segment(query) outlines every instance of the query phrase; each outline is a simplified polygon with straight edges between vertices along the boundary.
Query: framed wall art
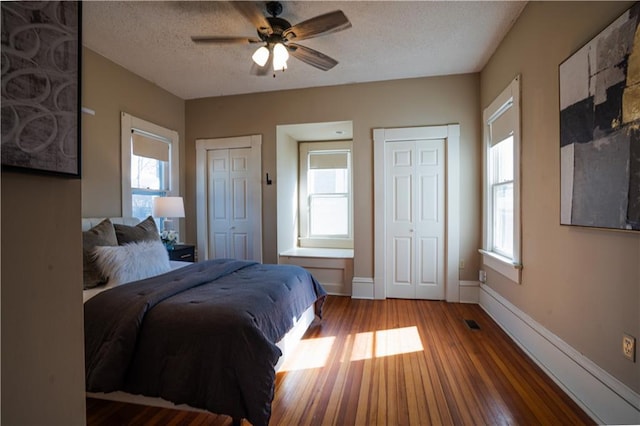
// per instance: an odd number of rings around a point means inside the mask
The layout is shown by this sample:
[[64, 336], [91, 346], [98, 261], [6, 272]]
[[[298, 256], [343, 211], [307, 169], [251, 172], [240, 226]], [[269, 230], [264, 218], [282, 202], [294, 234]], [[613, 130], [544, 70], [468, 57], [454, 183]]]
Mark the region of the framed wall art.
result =
[[1, 161], [3, 170], [33, 171], [70, 177], [81, 177], [80, 133], [81, 19], [81, 3], [74, 1], [2, 1], [1, 5], [2, 61], [1, 120]]
[[636, 3], [629, 9], [559, 66], [560, 126], [561, 224], [614, 229], [640, 231], [640, 36], [638, 24], [640, 12], [640, 3]]

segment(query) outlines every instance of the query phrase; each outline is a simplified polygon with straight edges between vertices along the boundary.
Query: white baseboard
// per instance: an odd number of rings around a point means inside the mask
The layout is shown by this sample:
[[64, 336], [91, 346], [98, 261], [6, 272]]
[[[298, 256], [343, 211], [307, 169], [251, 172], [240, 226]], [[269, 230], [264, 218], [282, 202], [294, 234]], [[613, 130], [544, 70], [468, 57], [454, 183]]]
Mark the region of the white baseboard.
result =
[[477, 304], [479, 303], [480, 285], [479, 281], [464, 281], [460, 280], [459, 283], [459, 303], [468, 303]]
[[357, 299], [374, 299], [374, 282], [373, 278], [359, 277], [353, 277], [352, 282], [352, 298]]
[[[373, 278], [358, 277], [354, 277], [352, 281], [352, 298], [357, 299], [374, 299], [374, 289], [375, 287]], [[459, 303], [470, 303], [477, 304], [479, 301], [480, 283], [477, 281], [459, 281]]]
[[488, 286], [480, 284], [480, 305], [517, 344], [598, 424], [640, 424], [640, 395], [612, 376], [534, 320]]

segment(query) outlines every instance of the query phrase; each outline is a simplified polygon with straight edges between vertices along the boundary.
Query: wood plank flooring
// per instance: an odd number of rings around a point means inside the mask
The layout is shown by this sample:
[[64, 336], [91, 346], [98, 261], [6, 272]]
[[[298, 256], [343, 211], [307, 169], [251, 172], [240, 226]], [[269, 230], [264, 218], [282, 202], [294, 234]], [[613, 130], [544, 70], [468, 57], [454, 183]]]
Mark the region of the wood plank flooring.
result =
[[[271, 425], [579, 425], [595, 423], [535, 365], [477, 305], [451, 304], [445, 302], [390, 299], [383, 301], [360, 300], [331, 296], [326, 301], [324, 319], [311, 327], [291, 358], [277, 376], [271, 421]], [[131, 425], [231, 425], [231, 419], [226, 416], [87, 399], [87, 425], [92, 426]], [[472, 330], [463, 320], [474, 320], [481, 329]]]

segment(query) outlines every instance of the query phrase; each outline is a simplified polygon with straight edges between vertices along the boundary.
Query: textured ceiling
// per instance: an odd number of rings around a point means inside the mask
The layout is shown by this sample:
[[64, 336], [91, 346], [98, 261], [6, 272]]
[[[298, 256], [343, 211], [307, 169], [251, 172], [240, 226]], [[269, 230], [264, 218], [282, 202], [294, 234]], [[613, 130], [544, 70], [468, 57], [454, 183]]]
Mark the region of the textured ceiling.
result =
[[481, 70], [526, 4], [522, 1], [444, 1], [350, 1], [344, 2], [310, 1], [283, 2], [284, 10], [281, 17], [294, 24], [340, 8], [352, 23], [352, 29], [298, 42], [340, 61], [336, 67], [325, 73], [291, 57], [287, 71], [263, 77], [251, 75], [251, 55], [258, 45], [197, 45], [191, 41], [190, 35], [237, 36], [256, 37], [255, 29], [228, 2], [210, 1], [124, 1], [83, 1], [83, 45], [183, 99], [386, 80], [477, 72]]

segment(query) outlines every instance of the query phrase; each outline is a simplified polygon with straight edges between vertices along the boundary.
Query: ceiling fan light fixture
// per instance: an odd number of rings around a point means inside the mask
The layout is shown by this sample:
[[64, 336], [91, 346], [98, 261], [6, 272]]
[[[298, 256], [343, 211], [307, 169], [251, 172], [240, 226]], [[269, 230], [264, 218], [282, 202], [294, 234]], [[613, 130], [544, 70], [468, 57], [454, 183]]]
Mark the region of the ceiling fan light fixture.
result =
[[270, 52], [266, 46], [262, 46], [256, 50], [252, 56], [253, 61], [259, 66], [262, 67], [267, 63], [269, 56]]
[[276, 43], [273, 48], [273, 67], [274, 71], [279, 70], [285, 70], [287, 67], [287, 62], [289, 55], [287, 48], [281, 43]]
[[287, 69], [287, 62], [290, 55], [297, 59], [322, 71], [328, 71], [337, 65], [338, 61], [322, 53], [298, 43], [300, 41], [348, 29], [352, 26], [350, 22], [343, 12], [338, 10], [313, 17], [294, 25], [279, 16], [283, 10], [282, 2], [274, 1], [267, 2], [266, 8], [269, 16], [264, 16], [260, 2], [240, 1], [231, 1], [232, 6], [256, 29], [258, 37], [218, 36], [212, 36], [200, 35], [191, 37], [193, 42], [201, 44], [227, 44], [234, 43], [243, 44], [264, 43], [252, 54], [252, 59], [255, 65], [251, 67], [251, 74], [258, 76], [265, 76], [269, 74], [269, 69], [273, 67], [275, 78], [275, 71]]

